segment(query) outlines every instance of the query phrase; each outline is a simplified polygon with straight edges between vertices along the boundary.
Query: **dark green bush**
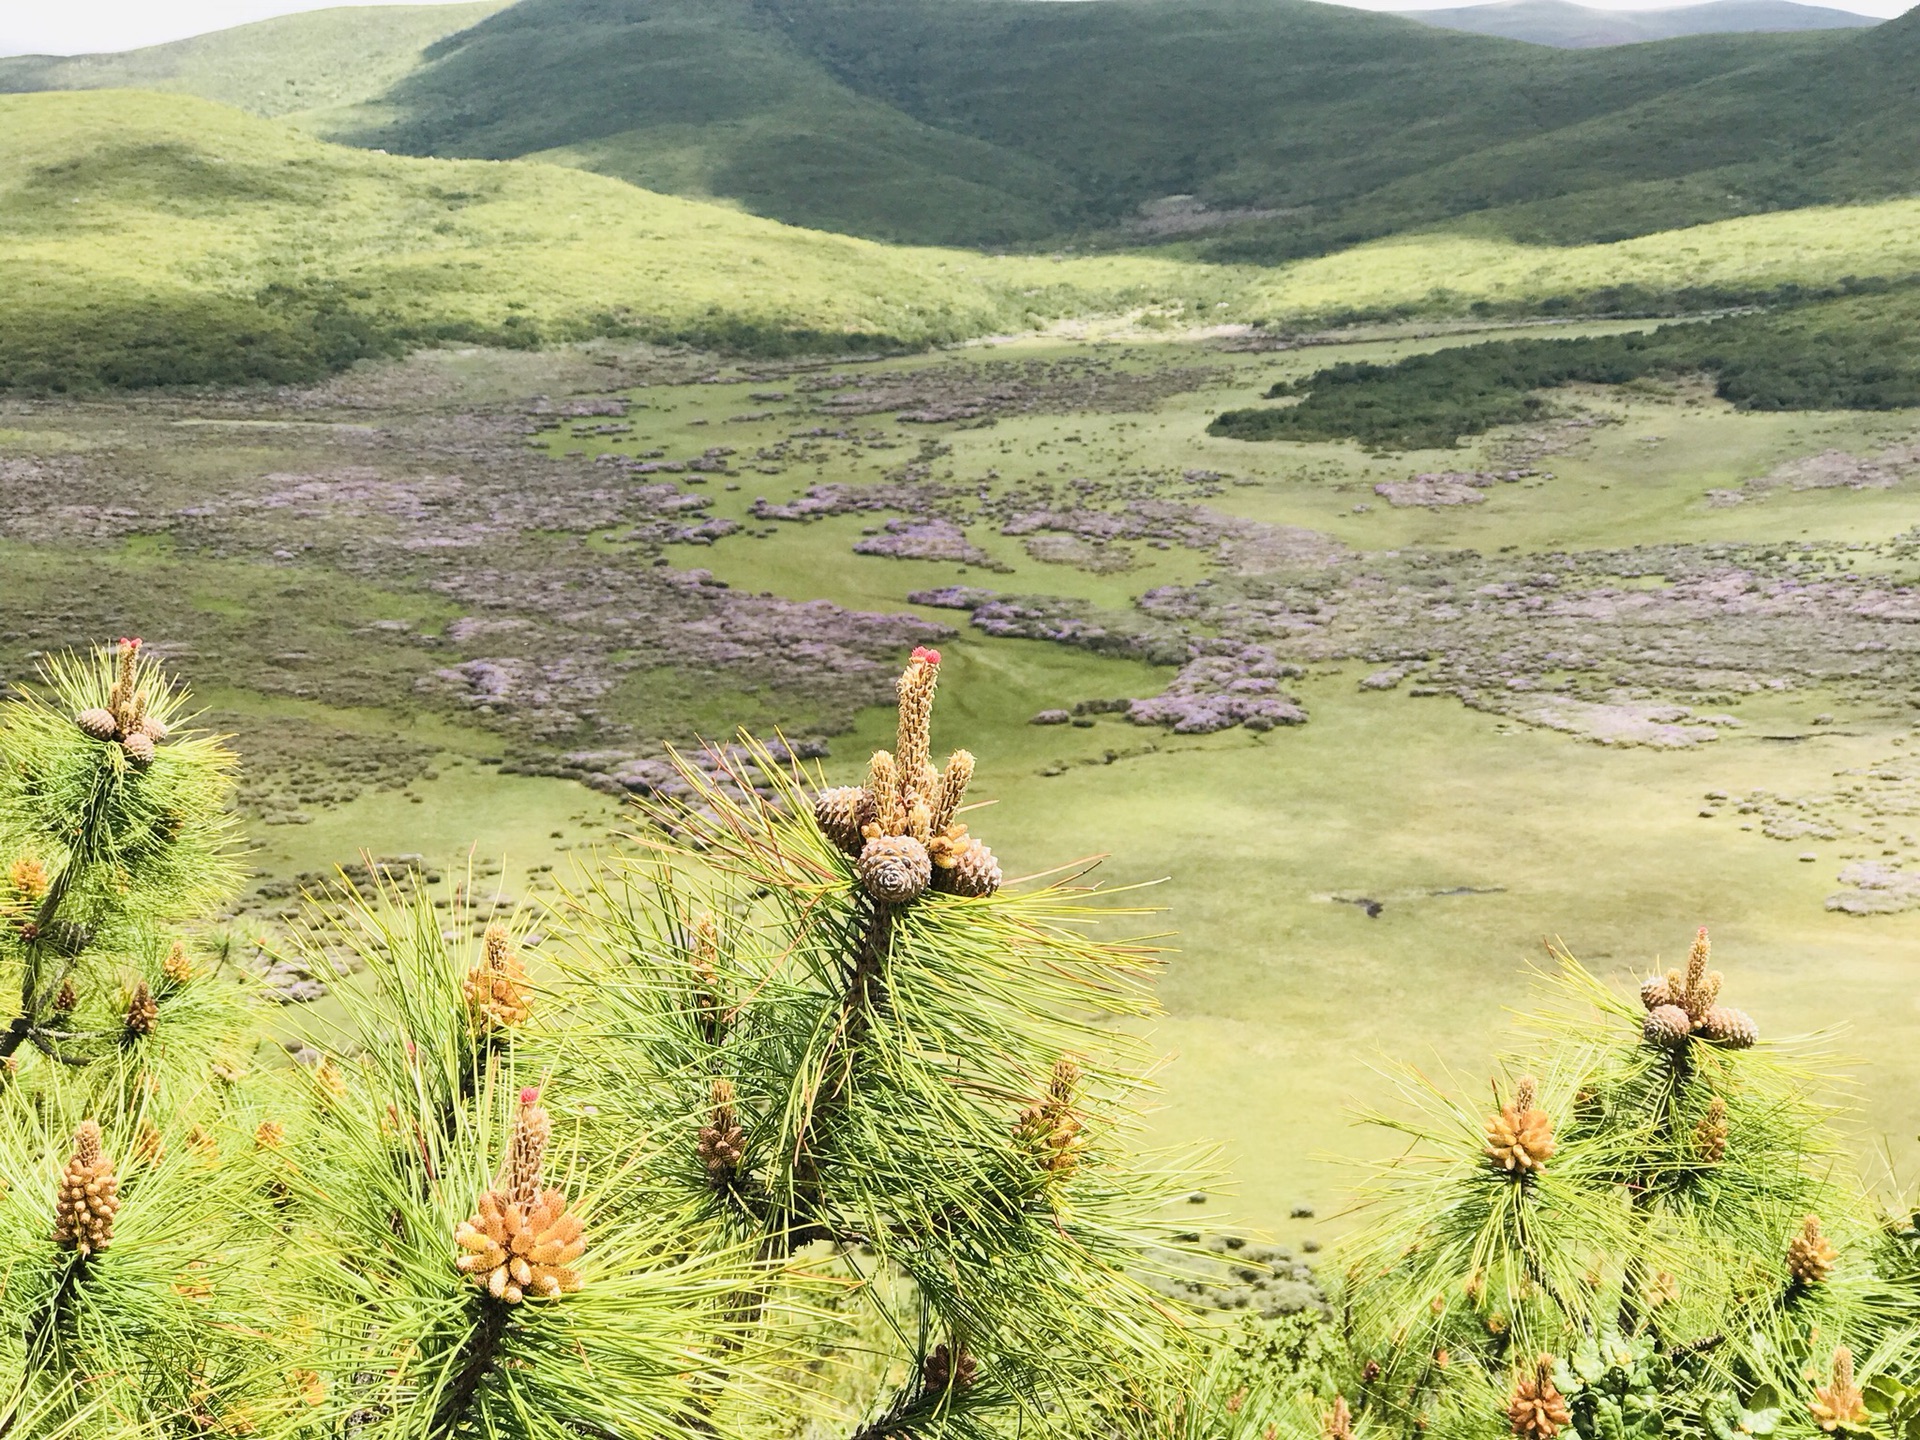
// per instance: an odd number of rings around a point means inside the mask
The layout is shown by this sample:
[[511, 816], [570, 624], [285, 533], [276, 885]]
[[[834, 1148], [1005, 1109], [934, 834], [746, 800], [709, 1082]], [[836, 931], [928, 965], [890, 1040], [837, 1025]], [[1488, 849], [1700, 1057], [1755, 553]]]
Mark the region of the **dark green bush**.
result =
[[1620, 335], [1490, 342], [1442, 349], [1388, 364], [1342, 363], [1272, 387], [1270, 399], [1300, 397], [1292, 406], [1241, 409], [1220, 414], [1209, 428], [1212, 434], [1247, 440], [1357, 440], [1368, 445], [1402, 448], [1444, 447], [1502, 424], [1521, 423], [1543, 412], [1547, 402], [1537, 393], [1571, 383], [1621, 384], [1652, 374], [1706, 373], [1722, 398], [1749, 410], [1890, 409], [1920, 405], [1920, 346], [1915, 340], [1920, 291], [1910, 290]]

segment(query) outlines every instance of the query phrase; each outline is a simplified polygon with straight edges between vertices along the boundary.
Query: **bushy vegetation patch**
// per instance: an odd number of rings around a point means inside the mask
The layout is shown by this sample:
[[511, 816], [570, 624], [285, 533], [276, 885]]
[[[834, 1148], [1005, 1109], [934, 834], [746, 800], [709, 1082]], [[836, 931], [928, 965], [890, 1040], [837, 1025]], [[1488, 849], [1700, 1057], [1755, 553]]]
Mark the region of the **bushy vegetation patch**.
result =
[[1296, 398], [1294, 405], [1223, 412], [1209, 428], [1216, 435], [1249, 440], [1353, 440], [1393, 448], [1430, 448], [1536, 417], [1550, 404], [1542, 392], [1571, 383], [1622, 384], [1651, 375], [1702, 372], [1712, 376], [1719, 396], [1751, 410], [1892, 409], [1920, 405], [1920, 352], [1911, 339], [1920, 296], [1907, 291], [1895, 296], [1828, 302], [1779, 313], [1737, 316], [1637, 333], [1567, 339], [1500, 341], [1437, 350], [1389, 364], [1343, 363], [1271, 388], [1268, 399]]

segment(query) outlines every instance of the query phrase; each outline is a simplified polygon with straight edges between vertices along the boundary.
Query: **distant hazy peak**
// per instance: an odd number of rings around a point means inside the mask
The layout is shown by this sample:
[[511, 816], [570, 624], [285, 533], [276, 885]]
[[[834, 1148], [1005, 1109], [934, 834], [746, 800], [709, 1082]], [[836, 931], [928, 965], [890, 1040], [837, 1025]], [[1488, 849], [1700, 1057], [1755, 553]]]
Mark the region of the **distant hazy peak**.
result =
[[1561, 0], [1496, 0], [1490, 3], [1454, 8], [1393, 12], [1427, 25], [1565, 48], [1585, 48], [1640, 43], [1700, 34], [1777, 32], [1864, 27], [1882, 23], [1877, 17], [1789, 0], [1710, 0], [1706, 3], [1636, 11], [1601, 10]]

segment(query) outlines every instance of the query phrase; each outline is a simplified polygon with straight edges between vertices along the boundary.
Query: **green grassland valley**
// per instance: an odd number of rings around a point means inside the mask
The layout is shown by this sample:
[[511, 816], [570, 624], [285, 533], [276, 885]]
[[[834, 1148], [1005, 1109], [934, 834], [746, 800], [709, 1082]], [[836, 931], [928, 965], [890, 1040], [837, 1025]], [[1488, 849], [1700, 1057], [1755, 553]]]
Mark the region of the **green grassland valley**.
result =
[[1295, 0], [488, 0], [312, 10], [134, 50], [0, 57], [0, 708], [0, 985], [22, 997], [0, 1050], [0, 1232], [0, 1436], [559, 1440], [569, 1436], [1614, 1440], [1920, 1437], [1920, 348], [1920, 10], [1888, 18], [1778, 2], [1613, 12], [1532, 0], [1401, 15]]

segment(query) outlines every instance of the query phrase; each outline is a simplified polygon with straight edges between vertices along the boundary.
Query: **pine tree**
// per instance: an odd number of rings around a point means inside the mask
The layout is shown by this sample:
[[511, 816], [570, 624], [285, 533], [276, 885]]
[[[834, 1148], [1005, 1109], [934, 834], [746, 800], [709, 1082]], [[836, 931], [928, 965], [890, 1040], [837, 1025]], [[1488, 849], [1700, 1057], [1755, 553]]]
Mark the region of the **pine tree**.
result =
[[[1529, 1022], [1538, 1039], [1513, 1058], [1490, 1100], [1478, 1106], [1410, 1073], [1403, 1088], [1409, 1112], [1374, 1117], [1411, 1140], [1408, 1151], [1381, 1169], [1365, 1196], [1372, 1221], [1345, 1247], [1339, 1359], [1321, 1379], [1369, 1427], [1398, 1434], [1610, 1440], [1667, 1435], [1715, 1437], [1866, 1430], [1868, 1392], [1889, 1412], [1917, 1365], [1914, 1292], [1901, 1284], [1902, 1244], [1880, 1224], [1819, 1094], [1826, 1082], [1815, 1041], [1763, 1042], [1752, 1018], [1726, 1005], [1703, 929], [1683, 966], [1651, 977], [1626, 1001], [1562, 952], [1549, 1006]], [[1878, 1388], [1855, 1392], [1851, 1355], [1871, 1354]]]
[[[678, 1138], [675, 1183], [716, 1244], [743, 1244], [768, 1264], [813, 1254], [851, 1286], [840, 1306], [862, 1351], [856, 1437], [1058, 1429], [1073, 1434], [1090, 1414], [1125, 1412], [1128, 1396], [1176, 1351], [1161, 1305], [1139, 1278], [1144, 1246], [1177, 1179], [1141, 1165], [1127, 1135], [1140, 1088], [1140, 1056], [1112, 1021], [1150, 1013], [1153, 958], [1145, 949], [1091, 940], [1086, 928], [1108, 912], [1074, 883], [1004, 888], [998, 863], [962, 817], [974, 757], [960, 750], [936, 768], [930, 742], [939, 654], [920, 649], [899, 681], [898, 744], [873, 756], [865, 786], [828, 789], [751, 744], [714, 769], [681, 761], [686, 802], [655, 808], [651, 850], [577, 899], [571, 981], [601, 1001], [556, 1058], [568, 1089], [624, 1097], [618, 1124]], [[740, 1297], [748, 1311], [766, 1303], [762, 1289]]]

